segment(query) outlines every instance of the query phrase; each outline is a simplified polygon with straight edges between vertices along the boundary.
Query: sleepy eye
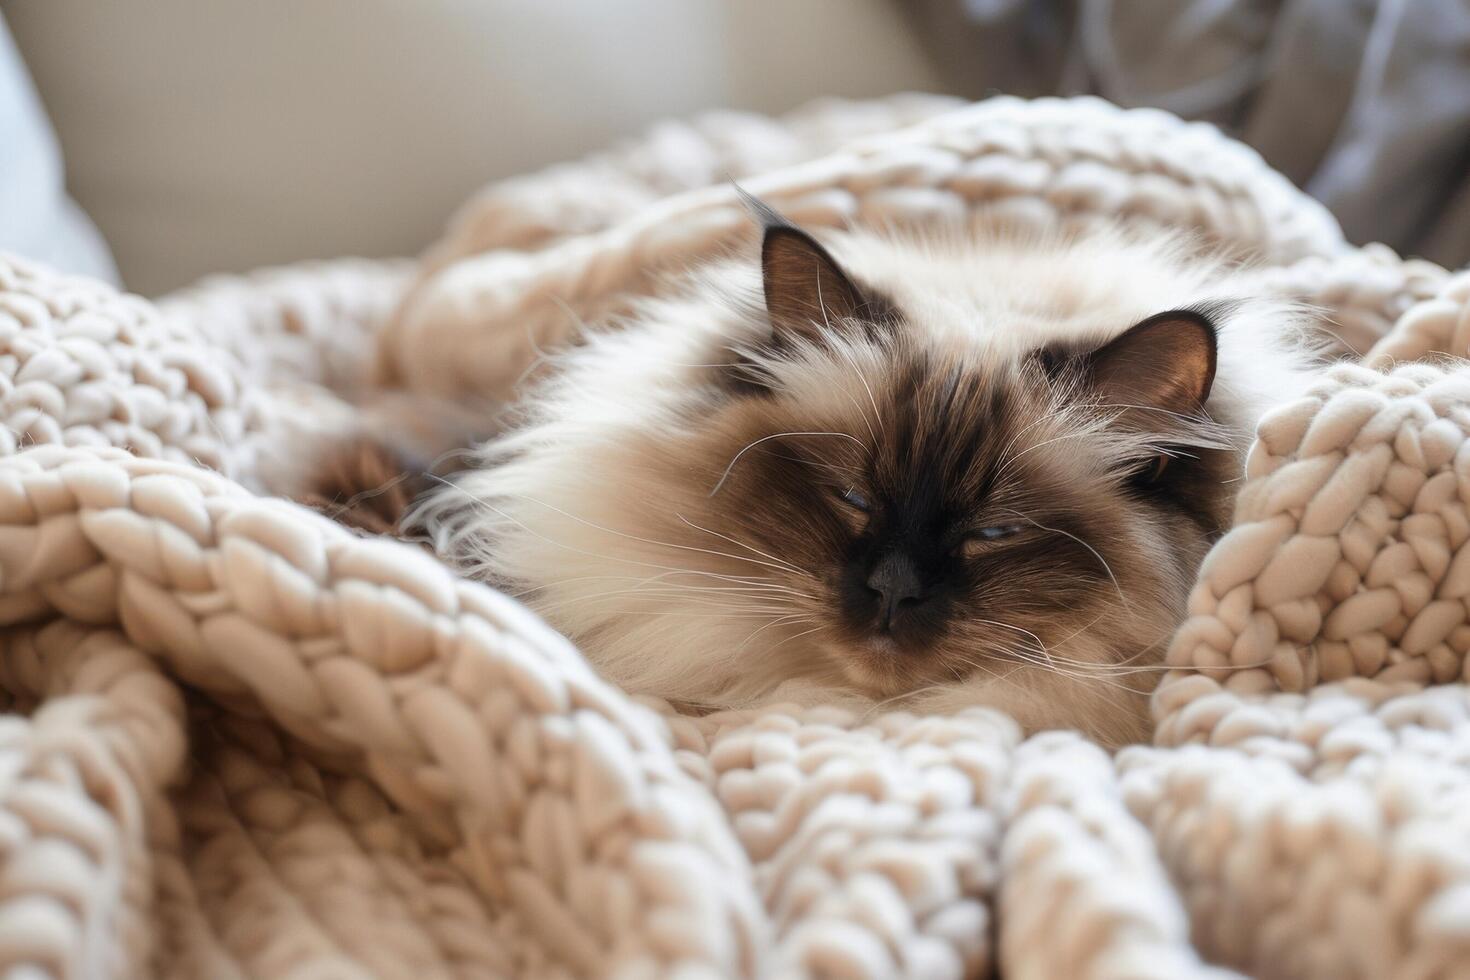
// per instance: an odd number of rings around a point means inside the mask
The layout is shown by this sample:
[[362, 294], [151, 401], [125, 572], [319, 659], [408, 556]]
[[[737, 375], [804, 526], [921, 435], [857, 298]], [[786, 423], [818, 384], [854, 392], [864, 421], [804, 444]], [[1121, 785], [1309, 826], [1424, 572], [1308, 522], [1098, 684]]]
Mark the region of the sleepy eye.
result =
[[974, 557], [989, 551], [989, 545], [1013, 536], [1025, 530], [1025, 526], [1017, 524], [999, 525], [980, 528], [968, 534], [960, 546], [960, 550], [967, 556]]
[[1154, 457], [1134, 464], [1134, 468], [1131, 473], [1129, 479], [1133, 487], [1140, 490], [1149, 490], [1161, 482], [1169, 468], [1172, 458], [1168, 453], [1160, 453]]
[[854, 487], [849, 487], [838, 494], [839, 499], [854, 509], [867, 514], [871, 509], [871, 505], [867, 497]]

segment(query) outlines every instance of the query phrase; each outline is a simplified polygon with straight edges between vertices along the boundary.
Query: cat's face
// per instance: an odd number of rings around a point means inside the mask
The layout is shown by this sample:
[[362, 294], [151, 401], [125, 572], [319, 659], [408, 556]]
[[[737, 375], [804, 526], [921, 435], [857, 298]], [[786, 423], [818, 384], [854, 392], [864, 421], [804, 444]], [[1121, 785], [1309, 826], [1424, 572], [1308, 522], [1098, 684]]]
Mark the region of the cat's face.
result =
[[[848, 303], [839, 282], [825, 279], [823, 330], [783, 336], [735, 370], [752, 385], [714, 414], [695, 450], [668, 471], [668, 480], [712, 484], [710, 493], [676, 495], [698, 507], [690, 522], [719, 535], [725, 552], [767, 561], [761, 568], [733, 560], [723, 574], [782, 585], [805, 633], [787, 652], [793, 658], [815, 653], [851, 682], [881, 697], [1026, 669], [1096, 676], [1098, 685], [1122, 682], [1113, 668], [1152, 657], [1177, 623], [1194, 568], [1223, 519], [1225, 453], [1170, 445], [1165, 434], [1180, 429], [1176, 415], [1198, 414], [1213, 366], [1208, 326], [1189, 314], [1161, 318], [1105, 351], [1045, 352], [1012, 360], [930, 345], [913, 335], [903, 311], [872, 297]], [[1127, 686], [1145, 689], [1146, 672], [1134, 671]], [[824, 261], [807, 247], [799, 262]]]

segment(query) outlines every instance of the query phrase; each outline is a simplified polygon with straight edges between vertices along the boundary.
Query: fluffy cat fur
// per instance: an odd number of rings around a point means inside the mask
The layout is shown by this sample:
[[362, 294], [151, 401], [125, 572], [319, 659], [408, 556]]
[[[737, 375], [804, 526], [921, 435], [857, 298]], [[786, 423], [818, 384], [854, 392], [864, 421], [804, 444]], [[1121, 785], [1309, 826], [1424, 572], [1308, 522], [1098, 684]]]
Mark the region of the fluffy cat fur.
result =
[[1002, 708], [1028, 728], [1068, 727], [1115, 745], [1147, 737], [1146, 698], [1204, 552], [1226, 526], [1251, 431], [1265, 408], [1303, 389], [1310, 355], [1296, 343], [1297, 313], [1249, 295], [1235, 267], [1178, 238], [1139, 239], [1116, 229], [1076, 234], [960, 231], [916, 237], [850, 232], [811, 237], [766, 211], [764, 249], [691, 272], [682, 286], [556, 358], [551, 373], [525, 394], [514, 425], [480, 449], [471, 469], [422, 499], [416, 514], [441, 555], [519, 597], [572, 640], [616, 684], [698, 710], [788, 700], [949, 710], [976, 703]]

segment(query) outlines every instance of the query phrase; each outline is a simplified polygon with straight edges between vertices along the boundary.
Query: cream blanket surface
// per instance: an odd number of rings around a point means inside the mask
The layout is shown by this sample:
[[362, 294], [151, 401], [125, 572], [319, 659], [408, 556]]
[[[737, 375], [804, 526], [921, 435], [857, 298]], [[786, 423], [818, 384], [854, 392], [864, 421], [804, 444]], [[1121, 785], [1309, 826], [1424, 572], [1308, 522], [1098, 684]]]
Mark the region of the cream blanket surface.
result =
[[[13, 259], [0, 259], [0, 693], [0, 963], [6, 976], [940, 977], [1446, 977], [1470, 975], [1470, 368], [1440, 355], [1470, 354], [1470, 276], [1346, 244], [1328, 214], [1215, 130], [1096, 101], [902, 99], [816, 106], [781, 121], [717, 114], [479, 195], [421, 264], [336, 262], [213, 281], [153, 304]], [[1262, 424], [1232, 530], [1207, 558], [1155, 700], [1156, 742], [1110, 755], [1069, 732], [1025, 736], [993, 710], [936, 718], [788, 706], [691, 719], [603, 684], [573, 648], [518, 605], [401, 542], [365, 538], [284, 499], [318, 449], [351, 436], [385, 392], [506, 398], [538, 354], [748, 232], [727, 174], [807, 225], [921, 221], [975, 210], [1191, 226], [1260, 263], [1261, 289], [1322, 307], [1348, 358]]]

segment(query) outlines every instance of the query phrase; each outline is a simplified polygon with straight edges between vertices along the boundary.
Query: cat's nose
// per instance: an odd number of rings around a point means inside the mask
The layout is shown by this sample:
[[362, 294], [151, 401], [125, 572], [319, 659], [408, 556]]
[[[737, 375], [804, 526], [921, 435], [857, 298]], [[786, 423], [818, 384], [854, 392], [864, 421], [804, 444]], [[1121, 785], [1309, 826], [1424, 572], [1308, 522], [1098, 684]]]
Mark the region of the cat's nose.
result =
[[888, 631], [901, 610], [918, 604], [924, 599], [924, 589], [914, 562], [903, 553], [894, 552], [882, 557], [873, 568], [866, 581], [868, 588], [878, 596], [878, 620], [880, 631]]

